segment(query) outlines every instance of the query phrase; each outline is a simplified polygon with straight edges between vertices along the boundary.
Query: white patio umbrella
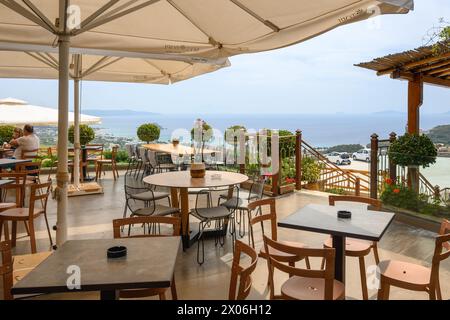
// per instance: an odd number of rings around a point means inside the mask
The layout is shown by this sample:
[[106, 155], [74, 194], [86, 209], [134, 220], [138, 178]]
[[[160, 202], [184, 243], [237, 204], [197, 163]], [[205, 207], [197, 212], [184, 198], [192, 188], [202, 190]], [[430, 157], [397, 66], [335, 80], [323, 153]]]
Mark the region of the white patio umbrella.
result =
[[130, 55], [149, 58], [153, 55], [169, 55], [171, 60], [188, 56], [197, 59], [226, 57], [238, 54], [269, 50], [301, 42], [341, 25], [365, 19], [377, 14], [406, 13], [414, 6], [412, 0], [254, 0], [75, 0], [58, 0], [59, 8], [51, 0], [0, 0], [0, 38], [3, 48], [26, 51], [41, 51], [36, 47], [57, 45], [59, 50], [59, 104], [58, 149], [60, 154], [57, 183], [58, 203], [57, 243], [61, 244], [66, 239], [67, 171], [67, 150], [69, 55], [71, 46], [81, 53], [95, 53], [107, 56]]
[[[79, 182], [79, 152], [80, 146], [79, 123], [88, 124], [100, 123], [100, 118], [83, 115], [78, 115], [80, 111], [80, 98], [79, 83], [81, 79], [97, 81], [157, 84], [169, 84], [174, 83], [217, 70], [230, 65], [228, 58], [218, 59], [213, 63], [192, 62], [164, 60], [153, 58], [154, 59], [103, 56], [72, 54], [70, 59], [70, 76], [74, 81], [74, 113], [69, 113], [69, 122], [75, 124], [74, 137], [74, 183], [76, 187]], [[0, 78], [52, 79], [58, 79], [58, 56], [53, 48], [46, 48], [44, 52], [0, 51]], [[37, 125], [58, 124], [58, 110], [52, 109], [47, 112], [36, 107], [30, 110], [29, 117], [23, 116], [23, 123], [33, 123]], [[21, 115], [29, 109], [21, 108], [22, 113], [13, 114], [14, 108], [4, 108], [5, 112], [0, 114], [0, 120], [4, 114], [5, 123], [18, 123], [16, 119], [21, 119]], [[24, 106], [24, 101], [9, 100], [3, 103], [10, 105], [14, 104]], [[35, 121], [24, 121], [30, 118]], [[48, 123], [47, 119], [54, 119]]]
[[[12, 98], [7, 98], [3, 99], [0, 99], [0, 125], [9, 125], [22, 126], [26, 124], [31, 124], [37, 126], [52, 126], [58, 124], [58, 110], [54, 108], [45, 107], [28, 104], [26, 101]], [[82, 114], [80, 114], [80, 124], [97, 124], [101, 123], [101, 118]], [[74, 120], [74, 113], [69, 112], [70, 123], [73, 124]]]

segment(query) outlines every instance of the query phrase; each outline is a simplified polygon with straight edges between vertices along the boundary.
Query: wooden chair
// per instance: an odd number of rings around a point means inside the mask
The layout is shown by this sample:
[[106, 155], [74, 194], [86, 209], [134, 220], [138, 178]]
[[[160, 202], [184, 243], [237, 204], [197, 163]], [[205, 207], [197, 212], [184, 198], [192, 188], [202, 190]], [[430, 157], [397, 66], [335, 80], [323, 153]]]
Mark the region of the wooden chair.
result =
[[[345, 298], [345, 287], [343, 283], [335, 280], [334, 268], [335, 262], [335, 248], [330, 248], [316, 249], [299, 247], [286, 245], [263, 236], [266, 253], [269, 252], [268, 260], [270, 283], [270, 299], [309, 300], [340, 300]], [[325, 267], [318, 270], [304, 269], [292, 266], [298, 261], [307, 257], [316, 257], [325, 259]], [[282, 285], [280, 294], [276, 296], [274, 286], [274, 270], [278, 270], [288, 274], [289, 278]], [[275, 251], [284, 253], [284, 258], [280, 254], [274, 255], [270, 253]]]
[[[0, 173], [0, 179], [10, 179], [15, 181], [10, 184], [5, 185], [1, 187], [2, 194], [2, 198], [0, 200], [0, 213], [9, 209], [17, 208], [21, 207], [23, 203], [23, 199], [25, 192], [26, 177], [26, 173]], [[9, 190], [14, 190], [15, 194], [16, 202], [7, 202], [7, 194]], [[4, 225], [6, 236], [9, 232], [8, 229], [8, 225], [6, 222]], [[3, 228], [0, 222], [0, 240], [2, 235]], [[23, 224], [27, 227], [26, 223]]]
[[15, 256], [13, 257], [11, 253], [11, 245], [9, 241], [5, 241], [0, 243], [0, 253], [2, 257], [2, 262], [0, 266], [0, 275], [3, 281], [3, 294], [4, 300], [12, 300], [13, 296], [11, 290], [14, 284], [22, 279], [31, 271], [36, 267], [52, 253], [50, 252], [43, 252], [32, 254]]
[[[0, 212], [0, 228], [9, 221], [12, 221], [12, 238], [11, 245], [14, 247], [16, 243], [17, 227], [17, 221], [23, 221], [27, 226], [27, 232], [30, 237], [31, 251], [32, 253], [36, 253], [36, 242], [34, 224], [34, 219], [35, 219], [42, 215], [44, 216], [51, 247], [53, 244], [52, 238], [48, 222], [47, 213], [47, 203], [52, 183], [50, 180], [49, 182], [41, 184], [35, 184], [31, 185], [30, 203], [28, 208], [17, 207]], [[42, 203], [42, 208], [35, 207], [38, 200]], [[5, 229], [5, 239], [9, 241], [9, 236], [7, 233], [7, 229]]]
[[[262, 235], [266, 235], [264, 227], [264, 221], [270, 221], [271, 233], [271, 239], [274, 241], [278, 241], [277, 230], [277, 221], [276, 206], [276, 202], [274, 198], [269, 198], [267, 199], [259, 200], [249, 203], [248, 207], [251, 212], [257, 209], [261, 209], [261, 213], [264, 206], [270, 206], [270, 210], [268, 214], [263, 214], [253, 217], [250, 221], [250, 242], [252, 247], [255, 248], [254, 232], [255, 226], [259, 223], [261, 227]], [[304, 243], [281, 241], [278, 242], [290, 246], [301, 248], [305, 247]], [[270, 254], [276, 258], [280, 259], [284, 259], [287, 253], [275, 251], [271, 251]], [[264, 259], [268, 259], [268, 255], [265, 246], [263, 246], [260, 251], [259, 256]], [[305, 257], [306, 268], [310, 269], [310, 265], [309, 258]], [[294, 267], [296, 265], [290, 265]]]
[[[258, 256], [255, 250], [251, 247], [238, 240], [236, 240], [232, 266], [231, 273], [229, 292], [229, 300], [245, 300], [248, 296], [251, 290], [252, 284], [252, 280], [251, 275], [255, 269], [257, 264]], [[248, 256], [251, 260], [247, 267], [243, 267], [241, 264], [241, 255], [242, 253]]]
[[409, 290], [418, 291], [423, 291], [428, 293], [431, 300], [442, 300], [442, 296], [439, 279], [439, 269], [441, 261], [447, 259], [450, 255], [450, 222], [444, 219], [438, 236], [436, 237], [434, 254], [432, 260], [432, 264], [431, 269], [423, 266], [411, 263], [391, 260], [383, 261], [378, 265], [380, 272], [380, 287], [378, 291], [378, 300], [385, 300], [389, 299], [390, 286], [393, 286]]
[[116, 162], [116, 158], [119, 146], [114, 146], [112, 149], [112, 154], [111, 159], [101, 159], [95, 160], [96, 174], [96, 180], [97, 182], [100, 177], [101, 179], [101, 175], [103, 172], [103, 165], [111, 165], [112, 170], [114, 179], [115, 180], [117, 179], [119, 175]]
[[[380, 264], [379, 255], [377, 246], [377, 242], [350, 238], [346, 238], [346, 243], [345, 256], [356, 257], [359, 259], [360, 274], [362, 290], [362, 295], [364, 300], [368, 300], [368, 292], [366, 275], [365, 258], [373, 250], [375, 260], [376, 264]], [[341, 201], [362, 203], [370, 205], [377, 210], [381, 210], [382, 204], [380, 200], [370, 198], [355, 196], [335, 196], [331, 195], [329, 198], [329, 205], [334, 206], [336, 202]], [[324, 247], [328, 248], [332, 248], [332, 239], [328, 238], [324, 243]]]
[[[114, 239], [123, 238], [153, 237], [164, 236], [180, 236], [181, 226], [181, 218], [177, 217], [149, 216], [145, 217], [136, 217], [113, 220]], [[158, 295], [161, 300], [166, 300], [166, 291], [170, 288], [159, 288], [137, 289], [121, 290], [119, 294], [120, 298], [137, 298], [148, 297]], [[158, 225], [162, 224], [171, 225], [173, 232], [169, 235], [153, 234], [147, 233], [149, 234], [134, 235], [130, 235], [131, 231], [131, 227], [133, 224], [152, 225]], [[175, 281], [175, 277], [173, 277], [170, 287], [173, 300], [177, 300], [177, 294]], [[128, 233], [125, 237], [121, 231], [124, 226], [129, 226]]]
[[32, 160], [37, 158], [38, 157], [39, 149], [34, 149], [30, 150], [21, 150], [21, 159], [28, 159]]

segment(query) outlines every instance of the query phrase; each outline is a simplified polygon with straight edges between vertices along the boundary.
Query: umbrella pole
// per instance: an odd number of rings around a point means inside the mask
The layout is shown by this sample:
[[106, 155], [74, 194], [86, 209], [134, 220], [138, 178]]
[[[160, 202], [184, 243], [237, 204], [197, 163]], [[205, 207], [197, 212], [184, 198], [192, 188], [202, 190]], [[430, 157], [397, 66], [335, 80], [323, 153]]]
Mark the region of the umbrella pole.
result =
[[80, 81], [77, 77], [74, 80], [74, 156], [73, 177], [75, 189], [79, 186], [80, 178], [80, 129], [79, 125], [80, 115], [80, 93], [79, 89]]
[[56, 191], [57, 206], [56, 241], [57, 246], [61, 246], [67, 239], [67, 214], [68, 192], [68, 183], [69, 179], [68, 168], [68, 113], [69, 91], [69, 59], [70, 37], [65, 33], [66, 25], [66, 0], [59, 0], [60, 9], [59, 14], [59, 27], [62, 31], [59, 37], [59, 76], [58, 117], [58, 143], [57, 147], [58, 151], [57, 186]]

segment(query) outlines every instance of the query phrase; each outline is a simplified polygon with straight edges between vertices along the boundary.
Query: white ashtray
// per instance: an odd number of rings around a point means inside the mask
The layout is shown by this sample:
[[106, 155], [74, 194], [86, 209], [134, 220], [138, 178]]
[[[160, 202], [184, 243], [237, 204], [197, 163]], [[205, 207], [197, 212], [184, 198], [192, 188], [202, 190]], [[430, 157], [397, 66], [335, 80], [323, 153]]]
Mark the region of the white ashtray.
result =
[[211, 177], [212, 180], [220, 180], [222, 176], [221, 174], [212, 174]]

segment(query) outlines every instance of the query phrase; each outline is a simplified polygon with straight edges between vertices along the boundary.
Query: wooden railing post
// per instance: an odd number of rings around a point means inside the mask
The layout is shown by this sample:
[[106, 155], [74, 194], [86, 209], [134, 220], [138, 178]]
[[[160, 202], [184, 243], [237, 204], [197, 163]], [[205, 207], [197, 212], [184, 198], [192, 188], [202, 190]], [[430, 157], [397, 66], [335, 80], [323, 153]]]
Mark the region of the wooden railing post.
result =
[[[389, 171], [390, 179], [393, 181], [397, 181], [397, 167], [395, 163], [389, 157]], [[390, 144], [391, 144], [396, 141], [397, 137], [395, 132], [391, 132], [390, 135]]]
[[360, 196], [360, 190], [361, 182], [359, 177], [357, 177], [355, 183], [355, 196]]
[[370, 176], [370, 197], [374, 199], [378, 199], [378, 135], [374, 133], [371, 137], [371, 143]]
[[295, 158], [296, 176], [295, 181], [296, 179], [296, 190], [301, 190], [302, 170], [302, 149], [301, 151], [302, 145], [302, 134], [301, 130], [297, 129], [296, 132], [296, 141]]
[[436, 201], [441, 200], [441, 193], [440, 186], [436, 185], [434, 188], [434, 198]]

